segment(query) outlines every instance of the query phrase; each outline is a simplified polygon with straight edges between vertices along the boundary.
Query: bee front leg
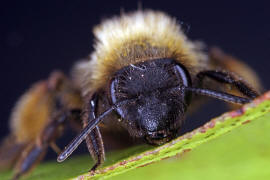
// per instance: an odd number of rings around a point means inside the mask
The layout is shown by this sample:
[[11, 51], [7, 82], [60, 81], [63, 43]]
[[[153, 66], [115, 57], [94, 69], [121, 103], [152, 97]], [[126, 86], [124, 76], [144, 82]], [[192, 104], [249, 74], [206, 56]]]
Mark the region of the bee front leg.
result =
[[[87, 147], [91, 155], [95, 162], [95, 164], [90, 170], [90, 171], [94, 171], [104, 162], [105, 158], [105, 154], [103, 142], [101, 134], [98, 126], [96, 126], [86, 138], [86, 141]], [[83, 126], [85, 127], [91, 120], [95, 119], [96, 115], [98, 99], [97, 94], [93, 95], [91, 100], [90, 101], [90, 107], [88, 108], [89, 110], [86, 114], [83, 119]]]
[[86, 139], [86, 141], [87, 147], [91, 155], [95, 162], [95, 165], [90, 169], [90, 173], [92, 171], [94, 171], [104, 162], [105, 158], [105, 154], [103, 142], [100, 132], [99, 128], [97, 126], [89, 135]]

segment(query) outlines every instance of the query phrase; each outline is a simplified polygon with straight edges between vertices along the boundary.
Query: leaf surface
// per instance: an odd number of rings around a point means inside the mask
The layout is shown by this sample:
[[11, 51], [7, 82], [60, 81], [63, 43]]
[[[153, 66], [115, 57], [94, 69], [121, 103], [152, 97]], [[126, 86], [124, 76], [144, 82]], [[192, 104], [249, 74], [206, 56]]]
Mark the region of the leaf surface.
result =
[[[117, 179], [139, 179], [143, 178], [160, 179], [223, 179], [270, 179], [270, 91], [249, 104], [244, 105], [241, 109], [226, 113], [218, 117], [213, 119], [204, 125], [168, 143], [158, 147], [153, 147], [145, 145], [139, 146], [116, 152], [107, 154], [107, 159], [104, 167], [93, 174], [87, 172], [92, 164], [91, 160], [89, 156], [82, 156], [68, 160], [63, 163], [49, 162], [41, 164], [32, 174], [24, 179], [48, 179], [52, 180], [57, 179], [104, 179], [108, 178]], [[0, 179], [8, 179], [12, 176], [10, 172], [0, 173]]]

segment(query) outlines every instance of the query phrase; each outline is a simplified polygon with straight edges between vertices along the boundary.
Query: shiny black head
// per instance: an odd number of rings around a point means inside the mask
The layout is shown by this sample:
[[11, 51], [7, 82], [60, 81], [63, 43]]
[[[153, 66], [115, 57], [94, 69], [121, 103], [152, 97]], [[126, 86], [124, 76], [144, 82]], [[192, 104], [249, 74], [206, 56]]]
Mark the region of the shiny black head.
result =
[[128, 103], [116, 109], [117, 112], [121, 117], [123, 125], [127, 128], [131, 135], [139, 137], [144, 137], [147, 142], [151, 144], [162, 144], [172, 139], [176, 136], [182, 122], [183, 122], [186, 109], [189, 103], [190, 95], [181, 90], [181, 87], [186, 86], [184, 87], [190, 86], [190, 78], [188, 73], [184, 67], [171, 59], [156, 59], [129, 65], [118, 71], [112, 80], [110, 88], [110, 100], [114, 105], [115, 103], [128, 100]]

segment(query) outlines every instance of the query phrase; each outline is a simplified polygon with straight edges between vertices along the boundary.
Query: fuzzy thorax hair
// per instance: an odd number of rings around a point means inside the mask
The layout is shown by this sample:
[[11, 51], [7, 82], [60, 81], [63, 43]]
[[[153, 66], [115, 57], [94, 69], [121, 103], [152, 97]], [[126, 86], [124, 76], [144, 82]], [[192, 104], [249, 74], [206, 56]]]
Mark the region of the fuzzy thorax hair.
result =
[[[180, 26], [176, 20], [161, 12], [151, 11], [138, 11], [128, 14], [124, 14], [119, 17], [115, 17], [111, 19], [103, 21], [103, 23], [94, 28], [94, 34], [96, 38], [95, 45], [95, 51], [90, 55], [90, 59], [86, 61], [77, 64], [74, 69], [74, 76], [78, 83], [82, 85], [83, 95], [86, 95], [104, 87], [116, 71], [126, 66], [140, 62], [160, 58], [173, 58], [185, 66], [192, 73], [197, 73], [193, 70], [199, 71], [206, 63], [206, 57], [195, 44], [188, 40], [182, 31]], [[205, 61], [202, 63], [199, 61]], [[194, 68], [195, 65], [198, 68]]]

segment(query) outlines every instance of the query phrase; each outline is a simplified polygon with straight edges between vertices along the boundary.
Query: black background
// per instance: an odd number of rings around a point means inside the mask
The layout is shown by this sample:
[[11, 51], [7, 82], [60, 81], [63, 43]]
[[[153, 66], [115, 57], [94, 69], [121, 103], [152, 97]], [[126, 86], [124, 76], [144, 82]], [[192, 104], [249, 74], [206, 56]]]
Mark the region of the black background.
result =
[[[1, 3], [1, 7], [0, 16], [1, 20], [0, 35], [0, 79], [1, 88], [0, 99], [1, 100], [0, 107], [1, 116], [0, 123], [0, 139], [8, 133], [8, 118], [14, 104], [19, 96], [35, 82], [41, 79], [45, 79], [53, 69], [60, 69], [67, 73], [76, 60], [85, 57], [93, 50], [92, 46], [93, 42], [92, 27], [102, 21], [100, 20], [119, 14], [121, 9], [127, 12], [138, 8], [138, 1], [123, 1], [97, 1], [83, 0], [81, 1], [16, 1]], [[164, 11], [184, 23], [186, 27], [190, 27], [187, 34], [192, 40], [201, 40], [210, 46], [216, 45], [220, 47], [224, 50], [248, 63], [259, 74], [266, 90], [270, 88], [270, 82], [268, 78], [270, 74], [269, 70], [270, 60], [270, 19], [269, 4], [256, 1], [253, 4], [246, 1], [227, 1], [223, 2], [219, 1], [212, 2], [200, 1], [167, 1], [142, 1], [142, 7], [146, 9], [152, 9]], [[217, 101], [214, 105], [207, 106], [197, 113], [193, 121], [188, 129], [195, 124], [201, 123], [206, 120], [219, 114], [224, 111]]]

